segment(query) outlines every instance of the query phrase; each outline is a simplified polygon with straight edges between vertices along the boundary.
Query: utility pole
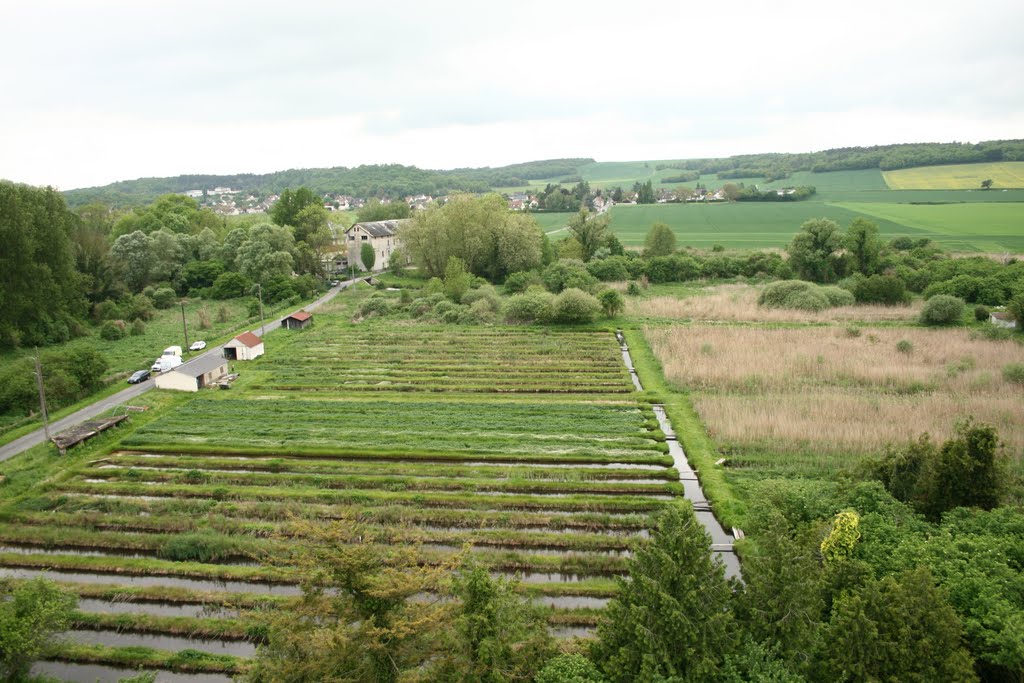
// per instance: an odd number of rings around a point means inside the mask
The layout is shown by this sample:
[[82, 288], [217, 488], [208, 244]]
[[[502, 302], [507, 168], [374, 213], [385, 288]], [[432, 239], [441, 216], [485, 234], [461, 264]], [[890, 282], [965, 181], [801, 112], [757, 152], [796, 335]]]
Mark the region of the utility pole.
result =
[[46, 440], [50, 441], [51, 437], [49, 429], [48, 418], [46, 407], [42, 373], [37, 347], [34, 348], [35, 354], [34, 360], [35, 362], [35, 372], [40, 402], [41, 415], [43, 420], [44, 432]]
[[261, 338], [265, 335], [264, 329], [265, 325], [264, 320], [264, 313], [262, 297], [262, 288], [261, 284], [258, 284], [258, 290], [260, 311], [261, 325], [261, 332], [260, 336]]
[[184, 335], [185, 343], [185, 353], [189, 353], [189, 342], [188, 338], [186, 318], [184, 306], [184, 302], [183, 299], [180, 303]]

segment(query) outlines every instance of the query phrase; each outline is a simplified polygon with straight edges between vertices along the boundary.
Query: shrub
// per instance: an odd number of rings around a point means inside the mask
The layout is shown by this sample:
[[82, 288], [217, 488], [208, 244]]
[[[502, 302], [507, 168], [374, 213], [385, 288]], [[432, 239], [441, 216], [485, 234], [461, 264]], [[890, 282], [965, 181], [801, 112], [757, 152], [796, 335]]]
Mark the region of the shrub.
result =
[[901, 353], [906, 354], [910, 354], [913, 350], [913, 344], [908, 340], [903, 339], [899, 341], [896, 345], [896, 350]]
[[486, 299], [478, 299], [469, 306], [469, 317], [472, 322], [479, 322], [484, 323], [493, 321], [498, 310], [500, 310], [500, 301], [497, 307], [492, 307], [491, 302]]
[[651, 258], [647, 261], [646, 274], [650, 282], [658, 283], [683, 281], [697, 279], [701, 273], [697, 263], [691, 257], [678, 255]]
[[226, 306], [222, 305], [217, 309], [216, 321], [219, 323], [226, 323], [230, 318], [229, 312]]
[[124, 320], [108, 320], [101, 326], [100, 333], [101, 338], [108, 341], [114, 341], [122, 339], [125, 335], [125, 330], [126, 326]]
[[535, 683], [604, 683], [606, 679], [602, 676], [593, 663], [581, 654], [575, 653], [571, 654], [561, 654], [548, 661], [544, 668], [540, 671], [535, 679]]
[[858, 303], [874, 303], [888, 305], [894, 305], [906, 303], [909, 297], [904, 281], [896, 275], [890, 275], [877, 274], [857, 281], [853, 289], [853, 293]]
[[989, 308], [983, 305], [977, 305], [974, 309], [974, 314], [975, 320], [981, 322], [988, 321], [990, 317], [990, 312]]
[[627, 268], [627, 258], [623, 256], [611, 256], [607, 258], [599, 260], [593, 260], [587, 264], [587, 271], [599, 280], [604, 282], [613, 281], [621, 281], [629, 279], [629, 272]]
[[209, 294], [211, 298], [220, 300], [240, 297], [248, 293], [252, 286], [251, 281], [241, 274], [234, 272], [225, 272], [218, 276], [210, 289]]
[[1012, 363], [1005, 366], [1002, 370], [1002, 377], [1007, 382], [1020, 385], [1024, 385], [1024, 363]]
[[639, 285], [636, 281], [630, 281], [627, 286], [627, 294], [631, 296], [637, 296], [641, 294], [641, 289]]
[[444, 282], [439, 278], [433, 277], [428, 280], [427, 284], [423, 287], [422, 291], [423, 295], [444, 294]]
[[619, 315], [624, 309], [625, 303], [623, 297], [617, 290], [612, 289], [608, 289], [603, 291], [597, 296], [605, 316], [610, 318]]
[[553, 322], [572, 324], [579, 323], [588, 323], [593, 321], [602, 308], [600, 302], [593, 296], [581, 290], [574, 288], [568, 288], [555, 297], [553, 303]]
[[923, 308], [920, 317], [920, 322], [926, 325], [952, 325], [962, 321], [965, 305], [963, 300], [953, 296], [942, 294], [938, 294], [928, 299]]
[[365, 317], [370, 317], [374, 315], [386, 316], [393, 310], [392, 302], [383, 296], [374, 294], [360, 304], [359, 309], [359, 315]]
[[854, 294], [845, 289], [835, 286], [823, 286], [818, 288], [818, 291], [822, 293], [828, 301], [830, 307], [847, 306], [852, 305], [856, 302]]
[[155, 290], [152, 296], [153, 305], [159, 309], [166, 309], [170, 308], [175, 304], [176, 294], [174, 290], [168, 287], [165, 287]]
[[465, 305], [472, 306], [482, 302], [486, 309], [493, 313], [499, 311], [501, 307], [501, 301], [499, 296], [492, 285], [487, 284], [482, 286], [477, 289], [471, 290], [462, 296], [461, 302]]
[[758, 304], [768, 308], [782, 308], [812, 311], [820, 311], [831, 307], [828, 297], [813, 283], [797, 280], [774, 282], [764, 288], [758, 298]]
[[597, 283], [597, 279], [587, 271], [582, 262], [571, 260], [561, 260], [550, 265], [543, 273], [543, 283], [546, 289], [553, 293], [558, 293], [568, 288], [575, 288], [588, 291]]
[[453, 302], [460, 302], [463, 296], [469, 291], [472, 279], [472, 275], [467, 270], [466, 264], [463, 260], [453, 256], [449, 258], [445, 270], [445, 275], [443, 283], [444, 292]]
[[125, 317], [118, 303], [112, 300], [108, 299], [97, 303], [94, 307], [93, 312], [94, 318], [98, 321], [120, 319]]
[[553, 311], [552, 306], [554, 297], [550, 294], [542, 291], [528, 290], [527, 292], [510, 297], [504, 308], [504, 317], [508, 322], [515, 323], [543, 322], [551, 319]]
[[119, 303], [125, 319], [129, 320], [140, 319], [148, 321], [154, 317], [155, 312], [152, 300], [148, 297], [138, 293], [137, 295], [126, 297]]
[[443, 321], [445, 315], [453, 312], [458, 313], [460, 305], [446, 299], [435, 303], [432, 309], [433, 315]]
[[531, 271], [520, 271], [509, 275], [506, 279], [504, 285], [506, 293], [511, 294], [515, 294], [525, 292], [530, 285], [542, 285], [543, 281], [538, 273]]
[[137, 319], [133, 321], [130, 330], [130, 336], [140, 336], [144, 335], [146, 330], [145, 323], [141, 319]]

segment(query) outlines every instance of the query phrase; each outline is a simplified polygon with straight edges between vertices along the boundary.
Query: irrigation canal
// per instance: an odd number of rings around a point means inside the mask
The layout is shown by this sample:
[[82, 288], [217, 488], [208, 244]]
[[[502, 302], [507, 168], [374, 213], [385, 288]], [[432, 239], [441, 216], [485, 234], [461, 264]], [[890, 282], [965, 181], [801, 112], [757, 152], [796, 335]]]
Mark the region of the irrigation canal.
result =
[[[726, 531], [711, 510], [711, 506], [702, 489], [696, 472], [690, 464], [673, 428], [663, 405], [652, 406], [659, 425], [665, 436], [676, 469], [680, 475], [680, 482], [684, 489], [684, 497], [693, 503], [696, 517], [711, 537], [713, 554], [724, 564], [726, 577], [742, 579], [740, 563], [734, 549], [734, 537]], [[637, 373], [624, 337], [621, 330], [616, 330], [616, 336], [621, 346], [622, 357], [637, 391], [643, 391], [642, 384]]]

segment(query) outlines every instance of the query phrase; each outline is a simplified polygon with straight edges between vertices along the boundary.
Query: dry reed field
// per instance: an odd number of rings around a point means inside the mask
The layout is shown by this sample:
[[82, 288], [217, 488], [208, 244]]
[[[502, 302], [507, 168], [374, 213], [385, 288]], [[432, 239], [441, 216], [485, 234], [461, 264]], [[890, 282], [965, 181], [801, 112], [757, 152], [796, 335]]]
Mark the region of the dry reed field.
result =
[[799, 322], [847, 322], [852, 321], [875, 322], [905, 321], [916, 320], [920, 312], [921, 302], [906, 306], [859, 305], [833, 308], [820, 312], [763, 308], [756, 304], [761, 287], [744, 284], [729, 284], [708, 288], [705, 295], [684, 298], [670, 296], [656, 296], [648, 298], [627, 298], [627, 312], [631, 317], [685, 319], [704, 321]]
[[[969, 416], [996, 425], [1001, 436], [1017, 457], [1024, 448], [1024, 393], [1020, 386], [1006, 382], [1001, 375], [1003, 366], [1024, 361], [1024, 350], [1017, 343], [972, 340], [967, 330], [932, 330], [920, 328], [869, 328], [852, 332], [840, 327], [778, 328], [704, 326], [645, 328], [647, 337], [669, 380], [694, 391], [694, 402], [712, 437], [725, 444], [754, 446], [778, 452], [790, 449], [853, 452], [877, 451], [889, 443], [907, 441], [926, 431], [938, 439], [948, 438], [957, 419]], [[897, 349], [900, 342], [910, 342], [910, 351]]]

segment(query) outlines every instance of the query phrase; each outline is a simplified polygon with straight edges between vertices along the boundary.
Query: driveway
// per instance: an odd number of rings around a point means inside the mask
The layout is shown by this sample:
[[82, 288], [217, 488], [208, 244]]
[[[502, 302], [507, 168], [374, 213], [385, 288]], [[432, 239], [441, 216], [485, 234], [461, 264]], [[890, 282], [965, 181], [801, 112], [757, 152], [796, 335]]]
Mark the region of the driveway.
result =
[[[153, 379], [131, 386], [117, 393], [102, 399], [65, 417], [50, 423], [51, 436], [86, 420], [100, 416], [118, 406], [127, 403], [153, 388]], [[0, 447], [0, 463], [45, 441], [45, 431], [41, 428]], [[351, 284], [353, 280], [346, 280], [331, 289], [316, 301], [304, 306], [302, 310], [312, 311], [329, 301]], [[202, 358], [214, 356], [222, 356], [223, 345], [209, 348], [202, 354], [193, 358], [189, 362]], [[262, 327], [264, 333], [280, 328], [280, 317]], [[259, 333], [260, 328], [255, 328], [252, 332]]]

